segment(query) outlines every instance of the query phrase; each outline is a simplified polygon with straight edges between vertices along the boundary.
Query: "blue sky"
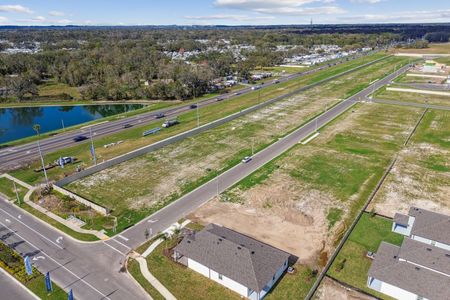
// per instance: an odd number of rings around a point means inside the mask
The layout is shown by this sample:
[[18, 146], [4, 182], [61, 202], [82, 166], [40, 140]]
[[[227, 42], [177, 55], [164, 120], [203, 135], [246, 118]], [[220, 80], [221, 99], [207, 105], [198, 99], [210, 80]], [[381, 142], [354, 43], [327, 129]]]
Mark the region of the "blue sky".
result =
[[0, 25], [66, 25], [70, 24], [85, 25], [165, 25], [169, 24], [188, 25], [200, 25], [223, 24], [227, 25], [250, 24], [304, 24], [309, 23], [311, 19], [317, 24], [342, 23], [373, 23], [450, 22], [450, 0], [444, 0], [284, 0], [126, 0], [20, 0], [16, 1], [0, 0]]

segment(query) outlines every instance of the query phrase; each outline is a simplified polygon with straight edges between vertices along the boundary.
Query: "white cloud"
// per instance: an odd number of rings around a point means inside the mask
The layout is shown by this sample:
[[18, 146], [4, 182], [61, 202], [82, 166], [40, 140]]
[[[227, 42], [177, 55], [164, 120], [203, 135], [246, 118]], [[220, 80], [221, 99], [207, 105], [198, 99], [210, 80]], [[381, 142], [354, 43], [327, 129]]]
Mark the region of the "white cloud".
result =
[[407, 23], [432, 22], [450, 22], [450, 9], [442, 10], [434, 10], [412, 11], [407, 11], [390, 14], [370, 14], [358, 15], [341, 18], [339, 19], [346, 21], [358, 23], [364, 22], [367, 23], [387, 23], [391, 22], [398, 23], [402, 22]]
[[242, 21], [248, 21], [271, 20], [275, 18], [271, 16], [257, 16], [237, 15], [223, 15], [219, 14], [217, 15], [196, 16], [187, 16], [183, 17], [186, 19], [193, 20], [223, 20]]
[[53, 16], [65, 16], [65, 13], [64, 12], [56, 11], [50, 11], [48, 14], [48, 15]]
[[21, 5], [0, 5], [0, 12], [10, 12], [23, 13], [32, 14], [33, 12], [32, 10], [28, 8]]
[[[305, 5], [315, 3], [329, 4], [334, 2], [334, 0], [217, 0], [213, 3], [216, 7], [234, 9], [245, 10], [263, 14], [278, 15], [283, 15], [300, 16], [305, 15], [328, 14], [340, 14], [346, 11], [337, 6], [321, 6], [305, 7]], [[375, 1], [377, 0], [370, 0]]]
[[48, 19], [42, 16], [36, 16], [36, 17], [25, 19], [20, 19], [16, 20], [16, 22], [21, 23], [36, 24], [55, 25], [62, 25], [71, 24], [72, 22], [71, 20], [65, 19]]
[[9, 19], [5, 17], [1, 16], [0, 17], [0, 24], [5, 24], [9, 22]]
[[384, 1], [382, 0], [350, 0], [350, 2], [355, 3], [363, 3], [374, 4]]

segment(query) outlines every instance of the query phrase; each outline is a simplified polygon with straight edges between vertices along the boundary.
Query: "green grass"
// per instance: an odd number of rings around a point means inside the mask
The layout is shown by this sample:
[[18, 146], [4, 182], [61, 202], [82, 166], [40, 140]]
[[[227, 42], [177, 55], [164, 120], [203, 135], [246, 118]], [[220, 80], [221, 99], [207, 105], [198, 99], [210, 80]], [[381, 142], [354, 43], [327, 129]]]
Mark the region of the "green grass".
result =
[[[0, 178], [0, 193], [1, 193], [6, 196], [9, 200], [14, 200], [17, 198], [16, 195], [13, 181], [12, 181], [7, 178]], [[23, 198], [28, 191], [27, 189], [18, 184], [16, 184], [17, 191], [20, 199], [24, 199]]]
[[[254, 105], [266, 99], [281, 95], [305, 85], [317, 82], [324, 79], [384, 56], [383, 54], [376, 54], [369, 57], [359, 59], [312, 74], [244, 95], [200, 109], [200, 116], [201, 124], [204, 124]], [[149, 137], [142, 137], [142, 132], [147, 129], [156, 127], [161, 125], [161, 121], [156, 121], [144, 126], [136, 127], [130, 129], [119, 133], [97, 139], [94, 143], [97, 149], [97, 155], [99, 160], [105, 160], [132, 150], [155, 142], [193, 128], [197, 125], [196, 111], [191, 111], [178, 116], [181, 124], [164, 130], [157, 134]], [[84, 143], [73, 147], [51, 153], [45, 156], [45, 162], [51, 162], [62, 156], [75, 156], [85, 165], [92, 165], [88, 144]], [[33, 172], [34, 168], [38, 167], [40, 162], [36, 161], [27, 169], [23, 169], [13, 173], [15, 176], [29, 183], [35, 184], [43, 181], [43, 174]], [[59, 179], [75, 170], [75, 165], [67, 165], [65, 169], [57, 168], [49, 170], [48, 174], [51, 179]], [[121, 145], [105, 149], [102, 146], [119, 140], [126, 141]], [[25, 139], [31, 142], [35, 137]], [[261, 99], [258, 97], [261, 91]]]
[[[271, 127], [264, 119], [257, 121], [246, 122], [245, 126], [239, 125], [244, 117], [209, 131], [164, 148], [123, 164], [113, 167], [114, 174], [126, 174], [130, 163], [140, 162], [128, 177], [114, 175], [109, 179], [97, 181], [95, 187], [91, 185], [87, 186], [85, 182], [92, 180], [90, 177], [71, 184], [66, 187], [80, 195], [112, 210], [114, 215], [119, 218], [118, 230], [123, 229], [144, 217], [158, 210], [183, 195], [215, 177], [219, 174], [239, 163], [242, 157], [251, 154], [251, 147], [248, 143], [253, 137], [261, 136], [265, 139], [257, 139], [255, 147], [256, 151], [262, 149], [294, 130], [319, 113], [323, 111], [322, 107], [318, 106], [306, 116], [306, 120], [298, 123], [293, 122], [284, 130]], [[194, 163], [216, 153], [228, 153], [220, 161], [220, 167], [215, 167], [196, 177], [190, 176], [182, 180], [178, 185], [173, 187], [174, 193], [157, 198], [155, 204], [150, 207], [128, 209], [138, 197], [148, 197], [153, 194], [156, 186], [167, 179], [182, 166], [187, 168]], [[365, 74], [369, 72], [373, 74], [385, 74], [385, 68], [397, 58], [390, 58], [385, 61], [379, 62], [375, 65], [359, 71], [352, 75], [347, 75], [343, 78], [352, 78], [348, 82], [343, 79], [337, 80], [339, 84], [332, 82], [323, 87], [316, 88], [324, 93], [320, 96], [315, 96], [307, 101], [294, 104], [300, 108], [285, 108], [288, 114], [298, 111], [306, 105], [314, 106], [315, 99], [319, 97], [327, 97], [332, 98], [337, 93], [345, 94], [347, 90], [352, 88], [353, 84], [358, 84], [354, 77], [360, 78], [359, 74]], [[269, 163], [266, 167], [246, 178], [239, 183], [244, 190], [264, 182], [272, 172], [278, 168], [277, 164]], [[233, 142], [242, 141], [238, 147], [225, 143], [232, 131]], [[360, 179], [359, 173], [367, 170], [361, 166], [353, 176]], [[228, 201], [240, 201], [232, 195], [228, 195]], [[111, 186], [115, 196], [111, 198]], [[101, 175], [92, 175], [92, 179]], [[174, 161], [178, 167], [173, 168]], [[317, 93], [314, 89], [311, 94]], [[332, 100], [334, 104], [337, 100]], [[176, 156], [171, 155], [176, 152]]]
[[441, 111], [429, 110], [423, 119], [420, 125], [417, 129], [413, 137], [412, 136], [412, 141], [417, 143], [422, 142], [429, 143], [438, 146], [442, 148], [450, 148], [450, 111]]
[[40, 298], [44, 300], [58, 300], [67, 299], [67, 293], [63, 290], [53, 282], [52, 287], [53, 287], [53, 291], [49, 293], [47, 292], [45, 282], [45, 276], [39, 272], [36, 268], [33, 267], [33, 275], [27, 275], [25, 269], [23, 258], [6, 245], [0, 242], [0, 267], [10, 274], [36, 295]]
[[80, 92], [79, 92], [78, 88], [69, 86], [69, 85], [62, 83], [58, 83], [53, 80], [50, 81], [43, 84], [38, 87], [39, 91], [39, 96], [41, 97], [58, 98], [62, 96], [60, 95], [66, 94], [72, 97], [73, 99], [78, 100], [81, 98]]
[[294, 265], [297, 273], [291, 274], [285, 274], [277, 283], [268, 294], [265, 299], [272, 300], [299, 299], [303, 299], [305, 298], [316, 279], [314, 275], [311, 270], [304, 266], [298, 264]]
[[144, 289], [154, 300], [164, 300], [165, 298], [151, 285], [141, 273], [139, 264], [136, 260], [132, 259], [128, 259], [128, 266], [127, 264], [128, 271], [133, 277]]
[[330, 208], [327, 215], [328, 227], [330, 229], [338, 222], [341, 220], [343, 212], [342, 209], [336, 208]]
[[158, 246], [147, 259], [148, 267], [151, 272], [176, 298], [185, 300], [228, 299], [240, 299], [240, 296], [232, 291], [188, 268], [182, 266], [174, 262], [163, 254], [164, 249], [175, 245], [177, 240], [173, 239], [165, 242]]
[[367, 251], [376, 252], [382, 241], [397, 245], [401, 245], [404, 236], [391, 232], [392, 220], [377, 216], [372, 216], [368, 213], [364, 213], [348, 239], [339, 253], [327, 274], [330, 276], [382, 299], [390, 299], [390, 298], [367, 287], [367, 276], [372, 260], [366, 257]]
[[73, 230], [60, 223], [44, 214], [36, 210], [27, 204], [25, 203], [21, 203], [20, 207], [50, 225], [56, 228], [78, 240], [83, 241], [97, 241], [99, 240], [96, 236], [89, 234], [80, 233]]

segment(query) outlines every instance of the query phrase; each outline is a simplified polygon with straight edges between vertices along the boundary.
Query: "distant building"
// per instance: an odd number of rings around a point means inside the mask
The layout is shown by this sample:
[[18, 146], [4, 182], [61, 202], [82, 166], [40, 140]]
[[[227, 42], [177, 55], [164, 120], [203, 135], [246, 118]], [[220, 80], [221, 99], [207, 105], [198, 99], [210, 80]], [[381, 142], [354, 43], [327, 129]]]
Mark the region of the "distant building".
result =
[[450, 216], [412, 207], [407, 215], [399, 214], [395, 215], [392, 228], [393, 231], [406, 236], [400, 247], [388, 243], [382, 242], [377, 252], [368, 273], [368, 279], [367, 284], [370, 288], [394, 298], [407, 300], [428, 299], [450, 299]]
[[195, 271], [249, 299], [256, 300], [262, 299], [270, 290], [286, 270], [288, 267], [289, 254], [283, 251], [227, 228], [219, 226], [214, 224], [210, 224], [200, 231], [184, 238], [174, 250], [174, 259], [178, 262], [183, 264]]

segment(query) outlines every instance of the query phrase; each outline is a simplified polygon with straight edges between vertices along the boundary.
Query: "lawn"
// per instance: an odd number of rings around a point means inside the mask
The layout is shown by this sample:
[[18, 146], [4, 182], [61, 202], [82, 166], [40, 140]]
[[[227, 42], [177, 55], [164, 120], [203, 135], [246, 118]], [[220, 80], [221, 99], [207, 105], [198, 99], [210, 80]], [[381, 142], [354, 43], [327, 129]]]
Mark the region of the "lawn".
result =
[[44, 300], [57, 300], [67, 299], [67, 293], [54, 283], [52, 284], [53, 292], [49, 293], [47, 292], [45, 282], [45, 276], [33, 267], [33, 275], [27, 275], [25, 269], [24, 263], [22, 258], [10, 248], [1, 242], [0, 243], [0, 267], [6, 270], [10, 274], [40, 298]]
[[430, 43], [428, 48], [420, 49], [395, 49], [395, 52], [404, 53], [410, 53], [431, 54], [450, 54], [450, 43], [432, 43], [431, 45]]
[[152, 254], [147, 259], [148, 267], [150, 271], [176, 298], [185, 300], [230, 299], [241, 299], [241, 297], [236, 293], [205, 277], [194, 271], [174, 262], [163, 254], [164, 250], [173, 246], [176, 245], [176, 239], [172, 239], [164, 242], [156, 248]]
[[[13, 200], [17, 199], [13, 181], [3, 177], [4, 178], [0, 178], [0, 193], [1, 193], [6, 196], [9, 200]], [[28, 191], [27, 189], [18, 184], [16, 184], [17, 192], [19, 196], [20, 199], [24, 199], [23, 198]]]
[[[345, 76], [294, 97], [290, 98], [206, 132], [165, 147], [143, 156], [103, 171], [68, 185], [69, 189], [80, 195], [112, 210], [114, 215], [119, 217], [119, 229], [130, 225], [146, 215], [157, 210], [203, 183], [236, 164], [245, 156], [251, 154], [251, 145], [253, 140], [255, 150], [261, 149], [297, 128], [303, 123], [334, 104], [350, 90], [365, 81], [364, 75], [369, 73], [377, 75], [384, 74], [391, 63], [388, 59], [368, 68]], [[250, 186], [264, 180], [265, 174], [248, 183]], [[353, 174], [352, 177], [358, 178], [359, 174]]]
[[285, 273], [283, 277], [276, 284], [266, 297], [265, 299], [270, 300], [300, 299], [304, 299], [305, 298], [316, 279], [316, 277], [310, 269], [306, 267], [299, 264], [294, 265], [296, 272], [293, 274], [289, 274]]
[[[375, 92], [374, 97], [376, 98], [388, 100], [392, 100], [405, 102], [409, 102], [427, 104], [442, 105], [450, 107], [450, 96], [438, 95], [433, 95], [414, 93], [408, 92], [390, 91], [386, 90], [386, 86]], [[389, 87], [394, 87], [410, 89], [414, 89], [413, 87], [397, 86], [392, 85]]]
[[404, 236], [391, 232], [392, 220], [377, 216], [373, 216], [369, 213], [364, 213], [348, 239], [336, 258], [327, 274], [328, 275], [352, 286], [360, 289], [382, 299], [390, 299], [390, 298], [367, 287], [367, 276], [372, 260], [366, 257], [367, 251], [376, 252], [382, 241], [397, 245], [401, 245]]
[[[272, 98], [286, 93], [308, 84], [314, 83], [329, 77], [345, 71], [378, 58], [383, 57], [383, 54], [376, 54], [369, 57], [358, 59], [312, 74], [273, 86], [229, 100], [216, 103], [207, 107], [199, 109], [200, 117], [200, 123], [204, 124], [254, 105], [264, 100]], [[196, 127], [197, 125], [197, 119], [196, 110], [180, 115], [179, 118], [181, 125], [162, 130], [160, 133], [152, 136], [142, 137], [142, 132], [149, 129], [161, 126], [162, 121], [157, 121], [135, 127], [125, 131], [95, 140], [96, 151], [99, 161], [105, 160], [174, 135]], [[84, 143], [76, 146], [45, 155], [45, 161], [49, 162], [53, 161], [62, 156], [76, 156], [84, 167], [92, 164], [88, 144]], [[40, 161], [35, 161], [29, 168], [20, 170], [14, 173], [17, 177], [29, 183], [35, 184], [43, 181], [43, 174], [33, 172], [33, 169], [38, 167]], [[51, 179], [58, 179], [69, 173], [74, 172], [76, 166], [72, 165], [67, 165], [65, 169], [56, 168], [49, 170], [48, 174]], [[108, 148], [103, 148], [104, 145], [118, 141], [125, 141], [120, 145]], [[27, 141], [34, 140], [30, 137]]]

